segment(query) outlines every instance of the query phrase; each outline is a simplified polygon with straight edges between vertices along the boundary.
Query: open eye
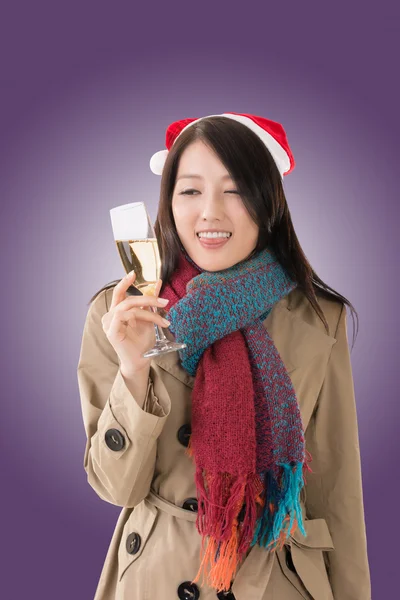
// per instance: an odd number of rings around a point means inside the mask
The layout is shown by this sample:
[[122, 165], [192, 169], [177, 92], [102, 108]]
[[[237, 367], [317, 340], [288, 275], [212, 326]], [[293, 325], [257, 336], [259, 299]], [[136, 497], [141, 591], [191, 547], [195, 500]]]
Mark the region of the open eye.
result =
[[[197, 192], [197, 190], [193, 189], [187, 189], [189, 190], [185, 190], [180, 193], [182, 195], [194, 195], [188, 192]], [[239, 194], [240, 193], [236, 190], [227, 190], [225, 193]]]
[[189, 194], [189, 192], [195, 192], [198, 190], [191, 189], [187, 189], [189, 190], [185, 190], [180, 193], [183, 195], [192, 195], [194, 194]]

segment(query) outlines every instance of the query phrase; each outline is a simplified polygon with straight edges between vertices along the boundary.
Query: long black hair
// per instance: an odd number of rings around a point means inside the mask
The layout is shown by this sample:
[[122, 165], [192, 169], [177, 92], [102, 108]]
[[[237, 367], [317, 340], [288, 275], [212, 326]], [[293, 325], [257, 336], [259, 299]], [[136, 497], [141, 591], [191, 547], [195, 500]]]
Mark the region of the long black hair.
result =
[[[242, 200], [250, 216], [259, 227], [259, 233], [257, 243], [251, 255], [267, 247], [272, 249], [281, 265], [305, 295], [320, 318], [329, 334], [329, 327], [324, 314], [317, 300], [317, 295], [342, 302], [350, 308], [353, 320], [356, 314], [358, 327], [358, 314], [349, 300], [322, 281], [312, 268], [301, 247], [294, 229], [279, 171], [273, 158], [266, 146], [253, 131], [238, 121], [222, 116], [213, 116], [202, 119], [193, 124], [180, 134], [169, 151], [162, 172], [160, 188], [160, 197], [157, 216], [154, 227], [161, 260], [161, 276], [163, 288], [177, 267], [182, 246], [176, 228], [172, 211], [172, 198], [180, 157], [189, 144], [197, 140], [201, 140], [216, 153], [226, 168], [236, 185]], [[116, 285], [121, 280], [115, 280], [104, 286], [93, 295], [88, 304], [90, 304], [100, 292]]]

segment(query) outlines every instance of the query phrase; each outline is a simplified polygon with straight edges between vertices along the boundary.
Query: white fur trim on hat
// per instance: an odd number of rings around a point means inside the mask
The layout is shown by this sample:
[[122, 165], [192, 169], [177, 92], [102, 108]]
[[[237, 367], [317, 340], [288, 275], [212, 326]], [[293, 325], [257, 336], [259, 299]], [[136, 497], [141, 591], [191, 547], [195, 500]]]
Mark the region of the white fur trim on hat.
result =
[[151, 158], [150, 161], [150, 168], [153, 173], [157, 175], [161, 175], [162, 173], [165, 161], [168, 155], [168, 151], [169, 150], [165, 149], [155, 153]]
[[[214, 116], [222, 116], [227, 117], [242, 123], [251, 129], [264, 143], [270, 152], [278, 168], [282, 182], [283, 180], [283, 174], [290, 169], [290, 159], [283, 147], [279, 144], [275, 138], [250, 118], [240, 115], [224, 113], [216, 115], [208, 115], [195, 120], [186, 125], [175, 138], [174, 143], [183, 132], [189, 127], [193, 125], [197, 122], [203, 119]], [[161, 176], [163, 167], [168, 154], [168, 150], [161, 150], [153, 155], [150, 160], [150, 167], [153, 173]]]

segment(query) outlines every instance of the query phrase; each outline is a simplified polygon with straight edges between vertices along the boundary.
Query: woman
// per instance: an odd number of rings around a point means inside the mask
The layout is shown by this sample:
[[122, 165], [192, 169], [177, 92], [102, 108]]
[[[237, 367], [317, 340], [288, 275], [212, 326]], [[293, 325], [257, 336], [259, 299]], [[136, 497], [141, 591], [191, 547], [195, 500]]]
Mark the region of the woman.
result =
[[[167, 128], [166, 149], [153, 155], [150, 165], [153, 172], [162, 175], [160, 202], [155, 228], [163, 267], [155, 294], [168, 300], [166, 306], [156, 297], [127, 294], [136, 280], [134, 273], [101, 289], [91, 300], [83, 334], [78, 376], [87, 442], [84, 461], [89, 483], [103, 500], [122, 507], [95, 595], [95, 600], [226, 598], [241, 600], [333, 600], [367, 600], [371, 597], [355, 399], [347, 337], [346, 304], [355, 312], [350, 302], [327, 285], [312, 270], [296, 237], [282, 185], [283, 177], [296, 165], [282, 125], [255, 115], [226, 113], [174, 122]], [[155, 343], [154, 322], [164, 327], [166, 337], [186, 342], [186, 348], [149, 359], [141, 355]], [[160, 307], [157, 315], [149, 307]]]

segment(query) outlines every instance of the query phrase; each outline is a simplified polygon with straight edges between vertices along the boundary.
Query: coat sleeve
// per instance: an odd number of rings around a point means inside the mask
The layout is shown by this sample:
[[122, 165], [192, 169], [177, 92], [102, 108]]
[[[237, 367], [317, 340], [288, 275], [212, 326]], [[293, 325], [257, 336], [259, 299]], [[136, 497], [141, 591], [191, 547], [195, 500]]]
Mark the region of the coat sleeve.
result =
[[371, 589], [364, 510], [360, 453], [357, 415], [352, 370], [348, 342], [346, 305], [342, 304], [335, 335], [337, 341], [333, 344], [324, 380], [313, 416], [307, 429], [306, 446], [314, 459], [309, 464], [314, 473], [306, 472], [306, 505], [308, 518], [325, 518], [334, 544], [334, 550], [323, 552], [333, 593], [334, 600], [371, 600]]
[[162, 381], [158, 376], [156, 390], [153, 380], [154, 371], [151, 365], [145, 402], [142, 409], [127, 387], [121, 373], [118, 356], [103, 330], [101, 320], [102, 316], [107, 312], [106, 293], [104, 289], [93, 301], [89, 307], [84, 326], [77, 372], [82, 414], [87, 441], [84, 453], [83, 465], [87, 474], [88, 482], [101, 499], [118, 506], [127, 507], [135, 507], [148, 493], [154, 473], [157, 445], [157, 440], [162, 431], [171, 409], [170, 397]]

